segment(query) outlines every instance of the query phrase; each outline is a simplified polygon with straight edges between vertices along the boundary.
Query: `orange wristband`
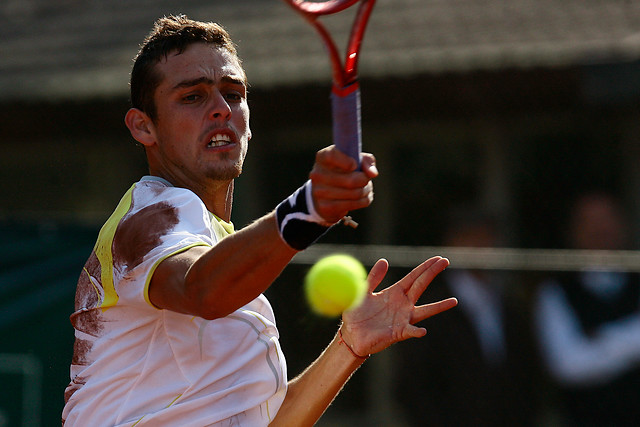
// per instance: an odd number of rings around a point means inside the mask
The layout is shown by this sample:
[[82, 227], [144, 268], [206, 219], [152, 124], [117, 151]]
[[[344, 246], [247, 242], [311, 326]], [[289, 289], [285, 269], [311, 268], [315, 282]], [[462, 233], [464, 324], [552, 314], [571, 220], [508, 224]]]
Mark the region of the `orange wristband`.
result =
[[353, 356], [359, 359], [364, 360], [369, 359], [370, 355], [365, 356], [361, 356], [354, 352], [351, 348], [344, 340], [342, 334], [341, 329], [340, 327], [338, 332], [339, 338], [339, 342], [345, 345], [345, 346]]

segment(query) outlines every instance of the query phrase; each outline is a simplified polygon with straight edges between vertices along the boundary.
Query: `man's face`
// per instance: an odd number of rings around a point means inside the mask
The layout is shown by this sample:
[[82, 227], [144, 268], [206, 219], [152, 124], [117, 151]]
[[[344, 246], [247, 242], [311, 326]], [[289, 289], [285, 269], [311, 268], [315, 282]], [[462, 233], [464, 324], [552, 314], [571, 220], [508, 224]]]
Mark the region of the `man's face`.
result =
[[152, 173], [165, 177], [175, 185], [189, 187], [207, 185], [212, 181], [229, 181], [240, 175], [251, 135], [249, 127], [249, 113], [244, 73], [236, 57], [224, 49], [202, 43], [191, 44], [182, 54], [171, 54], [155, 66], [163, 77], [154, 95], [157, 111], [154, 127], [156, 143], [149, 163], [154, 166]]

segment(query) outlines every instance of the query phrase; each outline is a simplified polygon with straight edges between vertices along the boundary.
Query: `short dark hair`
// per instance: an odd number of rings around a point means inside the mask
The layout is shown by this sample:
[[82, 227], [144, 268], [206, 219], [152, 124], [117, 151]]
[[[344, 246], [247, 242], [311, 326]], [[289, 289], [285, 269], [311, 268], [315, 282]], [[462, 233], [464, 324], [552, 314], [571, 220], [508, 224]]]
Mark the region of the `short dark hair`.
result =
[[156, 21], [151, 31], [144, 40], [138, 53], [135, 57], [130, 79], [130, 94], [132, 107], [139, 109], [147, 114], [154, 121], [157, 113], [154, 98], [155, 91], [160, 83], [162, 76], [155, 69], [155, 65], [170, 53], [176, 50], [179, 55], [191, 44], [201, 42], [211, 44], [226, 49], [236, 57], [241, 65], [235, 45], [227, 31], [221, 25], [211, 22], [203, 22], [192, 20], [183, 15], [161, 17]]

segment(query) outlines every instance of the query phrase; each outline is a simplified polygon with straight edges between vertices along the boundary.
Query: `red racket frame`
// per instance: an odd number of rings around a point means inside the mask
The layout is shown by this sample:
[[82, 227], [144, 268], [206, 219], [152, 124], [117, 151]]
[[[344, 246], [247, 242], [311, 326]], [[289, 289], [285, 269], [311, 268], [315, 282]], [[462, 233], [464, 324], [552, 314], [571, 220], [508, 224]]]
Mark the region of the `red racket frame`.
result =
[[[359, 54], [366, 27], [375, 4], [375, 0], [331, 0], [320, 2], [297, 0], [284, 0], [307, 20], [317, 31], [321, 37], [328, 51], [332, 68], [333, 79], [332, 98], [333, 132], [334, 142], [337, 147], [360, 162], [361, 143], [360, 114], [360, 94], [357, 74]], [[361, 2], [355, 16], [347, 46], [344, 65], [335, 42], [325, 26], [319, 19], [321, 16], [334, 14], [342, 11], [359, 2]]]

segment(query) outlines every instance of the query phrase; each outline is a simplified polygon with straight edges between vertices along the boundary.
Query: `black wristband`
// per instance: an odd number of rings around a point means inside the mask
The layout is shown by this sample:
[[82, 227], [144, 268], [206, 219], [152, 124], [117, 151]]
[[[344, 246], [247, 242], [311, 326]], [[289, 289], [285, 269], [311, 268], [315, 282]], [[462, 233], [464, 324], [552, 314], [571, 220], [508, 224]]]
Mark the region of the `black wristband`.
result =
[[333, 224], [326, 221], [315, 211], [311, 194], [311, 181], [307, 181], [304, 185], [297, 190], [290, 196], [279, 204], [276, 209], [276, 217], [279, 232], [284, 241], [291, 247], [297, 250], [303, 250], [312, 244], [322, 236]]

